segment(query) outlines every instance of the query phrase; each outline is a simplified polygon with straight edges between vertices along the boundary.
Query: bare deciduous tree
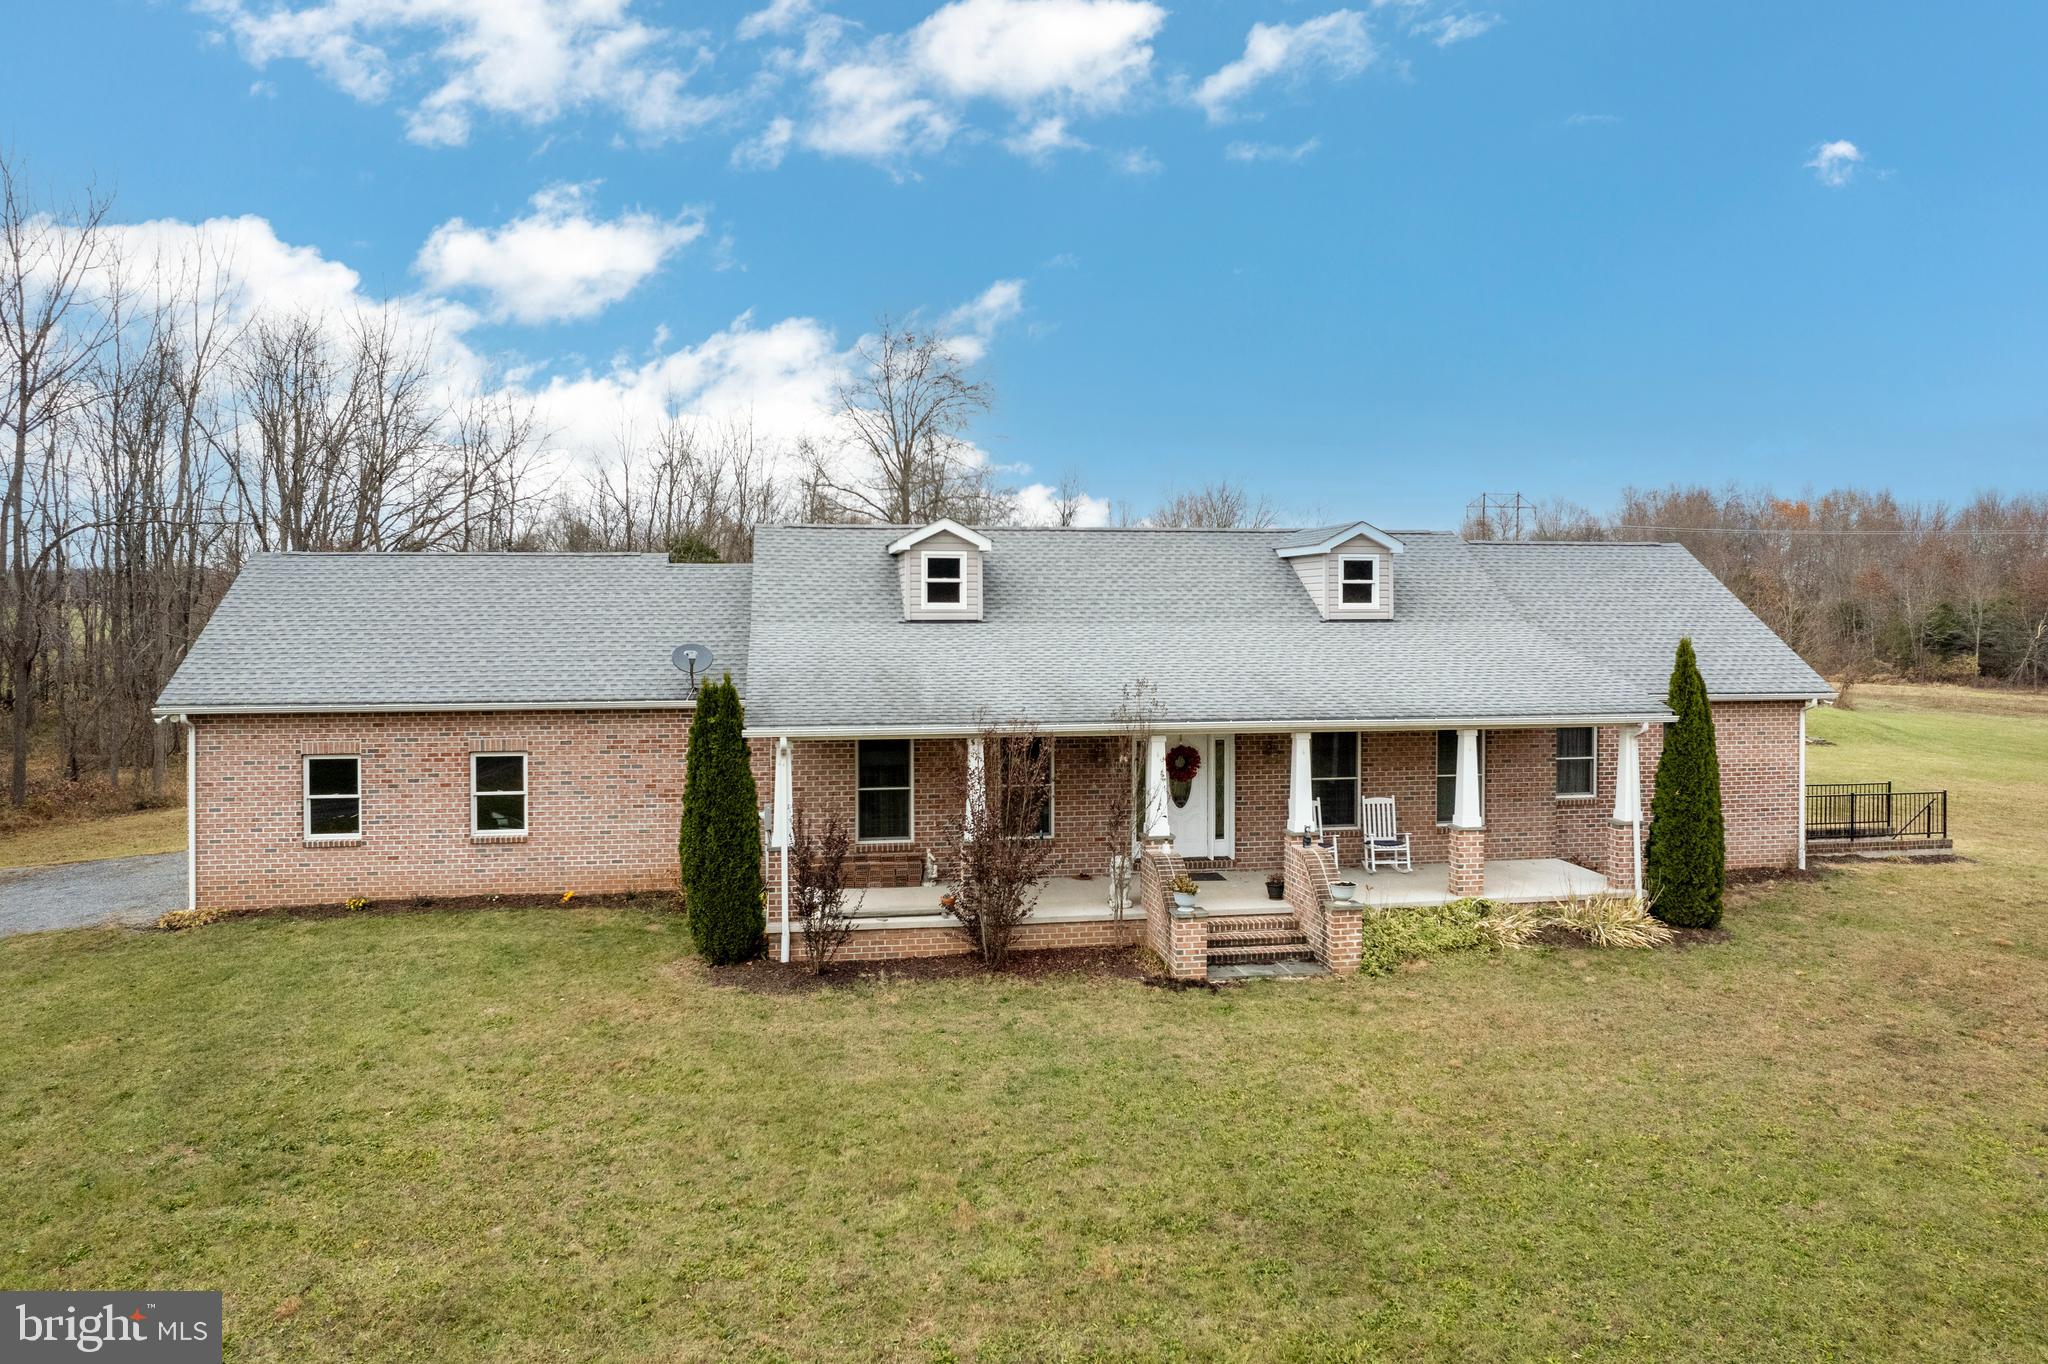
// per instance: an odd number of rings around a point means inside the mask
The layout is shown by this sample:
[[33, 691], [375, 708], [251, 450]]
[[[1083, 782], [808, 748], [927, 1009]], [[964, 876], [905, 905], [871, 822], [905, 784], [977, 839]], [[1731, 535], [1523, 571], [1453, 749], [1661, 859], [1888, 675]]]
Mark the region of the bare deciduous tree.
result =
[[1004, 965], [1018, 929], [1030, 916], [1052, 857], [1052, 841], [1040, 836], [1050, 794], [1051, 745], [1029, 728], [989, 727], [979, 734], [984, 775], [978, 790], [971, 783], [965, 819], [946, 828], [944, 843], [951, 870], [949, 914], [956, 919], [985, 965], [994, 971]]
[[1240, 484], [1219, 480], [1194, 489], [1175, 492], [1161, 503], [1149, 519], [1155, 526], [1198, 529], [1264, 529], [1277, 523], [1277, 513], [1270, 500], [1262, 495], [1254, 497]]
[[810, 819], [801, 805], [796, 809], [790, 853], [791, 919], [802, 928], [802, 947], [813, 974], [823, 975], [851, 937], [860, 901], [858, 895], [849, 906], [844, 866], [853, 841], [845, 821], [835, 816], [821, 822]]

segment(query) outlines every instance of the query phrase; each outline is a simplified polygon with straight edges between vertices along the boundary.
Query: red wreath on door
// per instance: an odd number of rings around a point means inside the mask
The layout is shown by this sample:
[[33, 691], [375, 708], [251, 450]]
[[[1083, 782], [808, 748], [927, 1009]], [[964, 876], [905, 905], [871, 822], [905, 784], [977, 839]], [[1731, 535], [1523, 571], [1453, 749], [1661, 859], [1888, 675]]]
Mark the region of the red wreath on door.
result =
[[1165, 762], [1167, 779], [1174, 782], [1192, 782], [1199, 772], [1201, 765], [1201, 752], [1192, 745], [1180, 744], [1167, 751]]

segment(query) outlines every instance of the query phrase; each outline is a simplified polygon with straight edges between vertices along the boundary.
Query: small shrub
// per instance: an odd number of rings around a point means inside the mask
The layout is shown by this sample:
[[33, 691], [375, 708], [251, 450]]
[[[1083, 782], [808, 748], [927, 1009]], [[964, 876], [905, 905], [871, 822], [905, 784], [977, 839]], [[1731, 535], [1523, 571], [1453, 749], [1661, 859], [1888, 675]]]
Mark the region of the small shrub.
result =
[[843, 820], [835, 816], [818, 826], [800, 806], [795, 812], [793, 839], [790, 849], [790, 891], [792, 922], [802, 925], [802, 944], [813, 974], [822, 975], [851, 936], [859, 898], [849, 908], [845, 883], [845, 863], [853, 841]]
[[166, 911], [154, 921], [154, 928], [165, 931], [180, 931], [204, 926], [236, 918], [252, 916], [263, 912], [257, 909], [247, 908], [230, 909], [211, 907]]
[[1523, 904], [1505, 905], [1488, 903], [1480, 926], [1491, 945], [1497, 948], [1509, 949], [1523, 947], [1552, 923], [1552, 913], [1543, 907]]
[[1198, 894], [1200, 887], [1188, 874], [1182, 873], [1174, 878], [1169, 887], [1170, 891], [1177, 894]]
[[360, 896], [354, 896], [344, 901], [344, 907], [351, 912], [357, 912], [367, 909], [371, 903], [367, 898]]
[[1361, 973], [1385, 976], [1403, 962], [1450, 952], [1478, 948], [1489, 940], [1483, 925], [1487, 907], [1483, 902], [1467, 899], [1439, 906], [1387, 910], [1368, 915], [1362, 926]]
[[1043, 880], [1052, 866], [1052, 841], [1038, 834], [1051, 784], [1051, 744], [1028, 729], [1003, 730], [987, 726], [981, 735], [986, 777], [982, 789], [971, 797], [966, 820], [945, 826], [946, 850], [952, 871], [952, 904], [946, 908], [989, 970], [1002, 969], [1017, 931], [1033, 912]]
[[1659, 946], [1672, 941], [1673, 932], [1670, 926], [1654, 917], [1641, 899], [1609, 896], [1588, 899], [1572, 899], [1553, 908], [1556, 923], [1584, 937], [1590, 945], [1603, 948], [1646, 948]]

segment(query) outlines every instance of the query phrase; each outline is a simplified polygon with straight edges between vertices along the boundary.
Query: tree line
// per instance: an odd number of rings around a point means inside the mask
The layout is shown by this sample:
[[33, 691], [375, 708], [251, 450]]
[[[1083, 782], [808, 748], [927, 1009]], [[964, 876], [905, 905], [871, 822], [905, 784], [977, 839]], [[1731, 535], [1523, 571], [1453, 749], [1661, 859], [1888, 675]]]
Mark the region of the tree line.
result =
[[1486, 504], [1483, 521], [1475, 509], [1464, 529], [1471, 537], [1675, 541], [1682, 544], [1817, 669], [1841, 679], [1890, 675], [1929, 680], [1998, 682], [2033, 687], [2048, 683], [2048, 495], [1982, 493], [1960, 503], [1903, 501], [1886, 492], [1845, 489], [1791, 498], [1756, 490], [1677, 487], [1625, 490], [1613, 510], [1599, 515], [1563, 502]]

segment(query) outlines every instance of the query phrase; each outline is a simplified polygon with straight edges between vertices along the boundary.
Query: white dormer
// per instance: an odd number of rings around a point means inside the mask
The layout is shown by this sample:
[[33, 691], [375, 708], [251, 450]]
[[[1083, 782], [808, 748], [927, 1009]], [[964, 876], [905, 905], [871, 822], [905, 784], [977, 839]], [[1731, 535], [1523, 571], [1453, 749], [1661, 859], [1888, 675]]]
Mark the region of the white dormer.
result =
[[1392, 559], [1405, 551], [1399, 539], [1365, 522], [1359, 521], [1343, 526], [1304, 533], [1297, 541], [1280, 546], [1275, 552], [1293, 568], [1324, 620], [1387, 619], [1392, 617]]
[[941, 519], [892, 542], [887, 551], [898, 560], [905, 620], [983, 620], [984, 557], [992, 550], [990, 541], [972, 529], [949, 519]]

